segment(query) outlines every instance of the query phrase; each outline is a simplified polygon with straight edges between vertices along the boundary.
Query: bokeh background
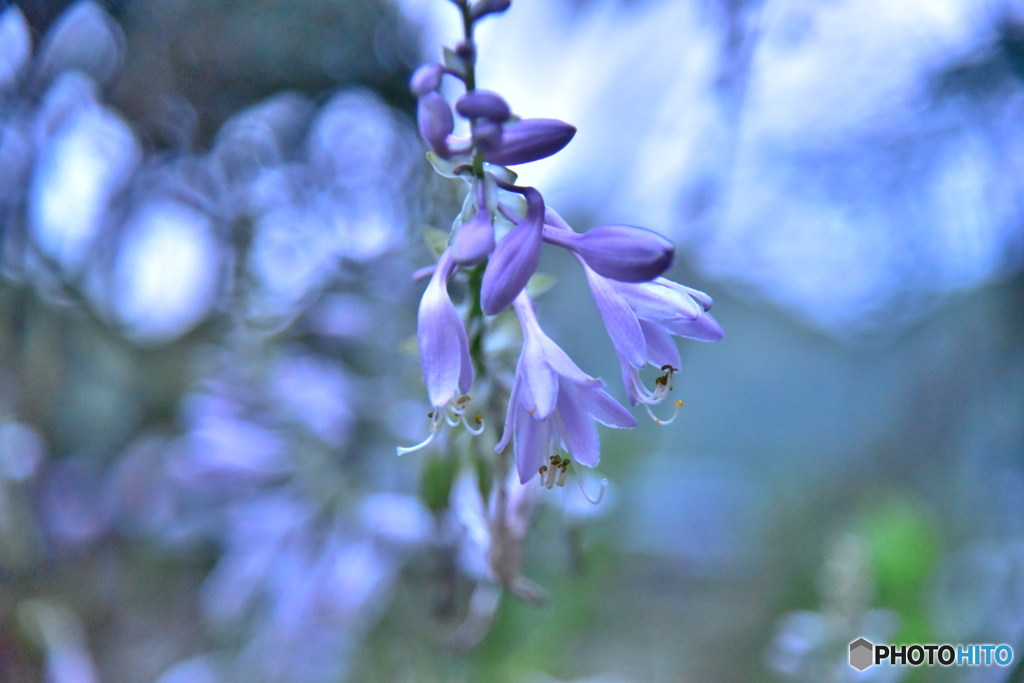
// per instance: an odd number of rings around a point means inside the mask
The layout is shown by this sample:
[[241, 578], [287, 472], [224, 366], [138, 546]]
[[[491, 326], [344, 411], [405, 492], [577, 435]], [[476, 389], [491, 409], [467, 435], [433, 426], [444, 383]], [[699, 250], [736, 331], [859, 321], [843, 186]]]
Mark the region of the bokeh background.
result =
[[[28, 0], [0, 4], [0, 682], [485, 681], [535, 682], [1024, 681], [1024, 70], [1024, 4], [1010, 0], [522, 0], [479, 27], [479, 83], [504, 95], [519, 115], [564, 118], [580, 130], [567, 150], [521, 172], [577, 228], [617, 222], [649, 226], [677, 242], [674, 278], [710, 293], [727, 338], [713, 345], [685, 342], [676, 391], [687, 403], [674, 425], [605, 434], [601, 473], [613, 482], [608, 501], [592, 509], [568, 490], [552, 492], [533, 516], [524, 556], [524, 572], [549, 593], [544, 608], [504, 596], [481, 644], [468, 650], [458, 636], [474, 608], [472, 507], [438, 452], [396, 457], [393, 448], [421, 440], [428, 408], [410, 344], [421, 287], [409, 275], [431, 260], [420, 227], [450, 225], [460, 190], [429, 172], [412, 118], [410, 71], [459, 37], [457, 13], [446, 0]], [[541, 323], [588, 373], [603, 376], [622, 399], [615, 359], [578, 270], [553, 252], [541, 266], [559, 281], [540, 301]], [[1008, 643], [1019, 653], [1009, 668], [873, 668], [859, 676], [846, 665], [846, 645], [861, 635], [877, 642]]]

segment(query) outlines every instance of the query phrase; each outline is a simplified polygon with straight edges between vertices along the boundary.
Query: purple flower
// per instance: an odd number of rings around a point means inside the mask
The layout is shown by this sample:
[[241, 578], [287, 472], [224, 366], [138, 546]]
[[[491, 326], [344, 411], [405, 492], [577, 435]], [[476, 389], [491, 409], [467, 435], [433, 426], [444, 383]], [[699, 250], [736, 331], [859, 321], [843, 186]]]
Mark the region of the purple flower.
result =
[[504, 188], [523, 194], [527, 203], [527, 212], [525, 217], [516, 224], [496, 246], [484, 273], [481, 290], [481, 304], [483, 312], [489, 315], [496, 315], [510, 304], [522, 290], [536, 270], [541, 254], [543, 221], [545, 213], [544, 199], [533, 187], [522, 188], [502, 183], [498, 184]]
[[577, 128], [567, 123], [553, 119], [525, 119], [511, 125], [505, 125], [501, 147], [495, 151], [485, 153], [484, 159], [491, 163], [502, 165], [512, 165], [530, 162], [548, 157], [563, 149], [571, 140], [575, 134]]
[[582, 464], [593, 467], [599, 462], [599, 440], [596, 423], [617, 428], [634, 428], [637, 424], [635, 418], [603, 389], [604, 381], [586, 375], [541, 329], [526, 293], [519, 293], [513, 304], [523, 329], [524, 341], [513, 383], [504, 433], [495, 450], [501, 452], [513, 438], [519, 480], [524, 484], [540, 472], [544, 485], [563, 484], [568, 460], [551, 451], [562, 449]]
[[420, 66], [413, 74], [410, 80], [410, 89], [413, 95], [420, 97], [437, 90], [440, 85], [442, 77], [445, 72], [444, 68], [441, 64], [435, 63], [428, 63]]
[[[716, 341], [724, 337], [721, 327], [708, 311], [712, 301], [706, 294], [660, 277], [648, 283], [624, 283], [602, 277], [582, 262], [595, 302], [601, 314], [618, 357], [628, 395], [632, 405], [642, 404], [655, 422], [669, 424], [675, 418], [659, 419], [653, 415], [650, 406], [662, 402], [672, 388], [672, 376], [681, 366], [679, 354], [671, 336], [679, 336], [705, 341]], [[656, 379], [653, 391], [644, 385], [639, 372], [647, 363], [661, 369], [665, 373]], [[675, 401], [676, 410], [683, 404]]]
[[454, 119], [449, 105], [438, 92], [429, 92], [419, 98], [417, 116], [419, 131], [424, 139], [438, 156], [448, 158], [450, 154], [447, 138], [454, 129]]
[[493, 216], [486, 203], [486, 190], [485, 183], [481, 181], [475, 184], [475, 189], [477, 193], [477, 211], [473, 218], [460, 225], [456, 230], [450, 251], [452, 259], [456, 264], [471, 266], [480, 263], [494, 250], [495, 244], [493, 221]]
[[[724, 337], [722, 329], [708, 311], [714, 303], [707, 294], [660, 277], [648, 282], [626, 282], [610, 278], [596, 270], [579, 249], [574, 254], [584, 269], [592, 295], [604, 322], [619, 360], [628, 396], [632, 405], [642, 404], [655, 421], [664, 424], [670, 423], [676, 416], [662, 420], [653, 415], [650, 406], [662, 402], [672, 388], [672, 376], [681, 365], [678, 351], [671, 337], [678, 336], [707, 341], [716, 341]], [[553, 209], [546, 209], [545, 239], [558, 243], [574, 243], [573, 230]], [[653, 391], [644, 386], [639, 371], [648, 364], [659, 368], [665, 373], [656, 380]], [[675, 404], [677, 411], [681, 402]]]
[[413, 447], [396, 449], [399, 455], [421, 449], [430, 443], [444, 420], [451, 426], [461, 423], [474, 434], [483, 430], [482, 420], [477, 420], [479, 427], [474, 430], [467, 421], [465, 411], [469, 398], [466, 394], [473, 383], [473, 369], [465, 327], [447, 291], [447, 283], [457, 268], [448, 249], [442, 255], [421, 300], [418, 316], [417, 335], [421, 367], [429, 398], [433, 408], [430, 434], [424, 442]]
[[637, 227], [618, 225], [601, 225], [583, 233], [546, 227], [544, 231], [544, 240], [575, 252], [596, 272], [605, 277], [624, 282], [647, 282], [659, 276], [672, 265], [675, 249], [671, 242], [653, 231]]
[[462, 116], [468, 119], [484, 118], [497, 123], [503, 123], [509, 119], [511, 115], [509, 106], [502, 97], [495, 93], [484, 90], [475, 90], [465, 94], [456, 102], [455, 109]]

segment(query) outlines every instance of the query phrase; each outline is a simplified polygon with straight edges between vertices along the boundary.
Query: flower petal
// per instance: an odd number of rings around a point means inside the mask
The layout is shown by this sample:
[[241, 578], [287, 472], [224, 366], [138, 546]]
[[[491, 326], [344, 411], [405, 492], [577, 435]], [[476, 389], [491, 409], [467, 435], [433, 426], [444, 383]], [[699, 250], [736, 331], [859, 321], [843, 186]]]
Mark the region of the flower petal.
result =
[[646, 344], [646, 357], [649, 362], [660, 368], [668, 365], [678, 370], [681, 366], [681, 359], [675, 343], [668, 332], [654, 323], [642, 320], [639, 324], [643, 332]]
[[482, 310], [488, 315], [495, 315], [508, 306], [522, 290], [536, 269], [541, 255], [544, 203], [540, 193], [532, 188], [525, 188], [523, 192], [528, 204], [527, 214], [495, 247], [483, 277], [481, 293]]
[[637, 368], [643, 367], [647, 361], [646, 346], [641, 327], [635, 315], [623, 297], [619, 295], [607, 279], [596, 273], [581, 260], [593, 298], [601, 315], [616, 352], [620, 359]]
[[529, 415], [520, 405], [514, 418], [515, 440], [514, 446], [517, 469], [521, 483], [524, 484], [537, 474], [540, 467], [544, 462], [550, 442], [550, 430], [551, 426], [549, 420], [538, 420]]
[[656, 322], [681, 319], [694, 320], [703, 314], [703, 308], [676, 284], [664, 278], [658, 278], [648, 283], [631, 283], [617, 282], [612, 285], [632, 308], [638, 319]]
[[420, 66], [413, 74], [410, 80], [410, 89], [412, 93], [418, 97], [437, 90], [440, 85], [442, 77], [444, 73], [444, 68], [441, 64], [433, 63], [428, 63]]
[[709, 342], [721, 340], [724, 336], [724, 331], [710, 313], [705, 313], [695, 320], [678, 319], [661, 323], [662, 327], [674, 335]]
[[585, 391], [568, 382], [563, 382], [559, 393], [558, 414], [564, 445], [571, 457], [580, 463], [592, 467], [596, 466], [600, 459], [599, 438], [594, 420], [585, 410], [580, 394]]
[[615, 399], [603, 389], [593, 388], [585, 388], [580, 390], [580, 396], [581, 404], [589, 415], [595, 420], [606, 426], [622, 429], [631, 429], [637, 426], [637, 419]]
[[[435, 408], [443, 406], [455, 396], [465, 372], [465, 358], [469, 355], [464, 326], [447, 292], [447, 282], [454, 270], [449, 255], [444, 253], [421, 299], [418, 315], [418, 342], [422, 372], [431, 403]], [[472, 381], [472, 370], [470, 366], [470, 382]]]

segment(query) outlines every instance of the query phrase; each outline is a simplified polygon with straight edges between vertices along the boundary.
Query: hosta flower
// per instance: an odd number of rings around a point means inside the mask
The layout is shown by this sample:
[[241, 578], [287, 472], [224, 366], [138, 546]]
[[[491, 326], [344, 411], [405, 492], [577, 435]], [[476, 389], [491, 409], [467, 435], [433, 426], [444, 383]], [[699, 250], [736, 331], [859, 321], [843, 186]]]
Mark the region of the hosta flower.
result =
[[[585, 251], [576, 249], [575, 254], [584, 269], [592, 295], [611, 339], [619, 361], [631, 405], [643, 404], [649, 415], [658, 423], [669, 424], [676, 415], [666, 419], [656, 418], [649, 406], [663, 402], [672, 388], [672, 377], [682, 364], [672, 336], [679, 336], [705, 341], [716, 341], [724, 337], [722, 329], [708, 311], [714, 302], [704, 293], [658, 276], [648, 282], [626, 281], [626, 277], [608, 278], [610, 270], [603, 266], [604, 274], [592, 267], [601, 261], [588, 259]], [[546, 213], [545, 238], [551, 241], [576, 243], [580, 240], [567, 236], [575, 233], [555, 211], [548, 209]], [[664, 373], [657, 378], [653, 389], [647, 389], [639, 373], [647, 364], [659, 368]], [[676, 411], [683, 404], [676, 400]], [[638, 247], [632, 252], [643, 252]]]
[[473, 382], [473, 369], [465, 327], [447, 291], [447, 284], [457, 267], [449, 251], [443, 253], [435, 268], [421, 301], [418, 316], [417, 336], [422, 372], [432, 407], [430, 433], [425, 441], [413, 447], [396, 449], [399, 455], [421, 449], [431, 442], [439, 429], [446, 421], [451, 427], [461, 423], [471, 432], [477, 434], [483, 429], [482, 417], [472, 419], [478, 426], [472, 427], [466, 413], [469, 398], [467, 394]]
[[541, 329], [526, 293], [519, 293], [513, 304], [523, 330], [524, 342], [514, 377], [504, 433], [495, 450], [501, 452], [512, 439], [519, 480], [524, 484], [539, 473], [546, 486], [563, 483], [568, 460], [562, 458], [558, 451], [562, 450], [581, 464], [592, 467], [598, 464], [600, 455], [597, 423], [616, 428], [631, 428], [637, 425], [635, 418], [603, 389], [604, 382], [585, 373]]

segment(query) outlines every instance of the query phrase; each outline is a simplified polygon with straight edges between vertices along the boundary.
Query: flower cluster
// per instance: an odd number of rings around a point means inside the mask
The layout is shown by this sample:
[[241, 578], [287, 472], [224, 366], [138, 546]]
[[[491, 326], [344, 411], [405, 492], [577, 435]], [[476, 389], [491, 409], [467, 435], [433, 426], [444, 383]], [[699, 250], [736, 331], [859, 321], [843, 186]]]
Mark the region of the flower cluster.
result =
[[[419, 446], [398, 449], [400, 454], [428, 445], [442, 424], [463, 425], [475, 435], [484, 430], [484, 415], [466, 412], [475, 371], [488, 372], [482, 344], [472, 343], [463, 319], [449, 295], [448, 284], [459, 271], [469, 272], [471, 325], [475, 341], [487, 331], [487, 321], [512, 306], [523, 332], [522, 349], [510, 387], [504, 430], [495, 450], [500, 453], [512, 442], [520, 482], [525, 483], [538, 474], [547, 488], [563, 484], [571, 458], [592, 468], [600, 461], [597, 423], [616, 428], [634, 428], [637, 420], [605, 390], [603, 380], [586, 375], [541, 329], [525, 286], [536, 272], [544, 242], [569, 250], [580, 263], [619, 360], [631, 404], [642, 404], [657, 423], [671, 422], [655, 417], [650, 407], [667, 399], [680, 359], [672, 335], [714, 342], [724, 334], [708, 311], [713, 301], [705, 294], [660, 277], [673, 264], [674, 245], [652, 230], [624, 225], [603, 225], [578, 233], [550, 208], [536, 188], [516, 185], [516, 174], [507, 167], [547, 158], [567, 146], [577, 130], [570, 124], [552, 119], [519, 119], [500, 94], [475, 88], [472, 25], [482, 17], [508, 9], [509, 0], [453, 0], [463, 13], [467, 39], [445, 54], [445, 62], [422, 65], [411, 78], [411, 90], [418, 98], [418, 127], [429, 148], [428, 157], [441, 174], [462, 178], [470, 185], [465, 202], [424, 293], [418, 313], [418, 345], [423, 375], [433, 410], [430, 436]], [[440, 91], [445, 75], [461, 81], [466, 91], [451, 107]], [[662, 370], [652, 390], [643, 384], [640, 371], [649, 364]], [[456, 136], [456, 115], [465, 120], [470, 135]]]

